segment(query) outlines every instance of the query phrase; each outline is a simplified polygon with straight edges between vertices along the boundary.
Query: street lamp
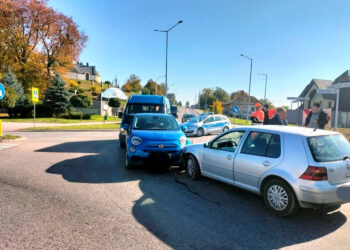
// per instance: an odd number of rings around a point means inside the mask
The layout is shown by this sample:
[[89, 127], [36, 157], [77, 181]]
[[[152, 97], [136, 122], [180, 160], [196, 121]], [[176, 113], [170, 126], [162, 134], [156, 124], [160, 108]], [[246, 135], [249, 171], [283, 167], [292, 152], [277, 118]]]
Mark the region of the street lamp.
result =
[[184, 21], [181, 20], [177, 22], [177, 23], [167, 30], [160, 30], [156, 29], [153, 31], [160, 32], [165, 32], [166, 34], [166, 57], [165, 74], [165, 97], [167, 93], [167, 72], [168, 56], [168, 32], [173, 29], [173, 28], [179, 24], [180, 24]]
[[248, 106], [247, 120], [246, 118], [248, 124], [248, 119], [250, 112], [250, 95], [251, 85], [251, 81], [252, 69], [253, 59], [242, 54], [240, 54], [240, 56], [245, 57], [245, 58], [250, 60], [250, 71], [249, 86], [248, 99], [248, 103], [247, 108]]
[[266, 106], [266, 96], [267, 82], [268, 75], [263, 73], [258, 73], [258, 75], [262, 75], [265, 76], [265, 84], [264, 99], [264, 103]]

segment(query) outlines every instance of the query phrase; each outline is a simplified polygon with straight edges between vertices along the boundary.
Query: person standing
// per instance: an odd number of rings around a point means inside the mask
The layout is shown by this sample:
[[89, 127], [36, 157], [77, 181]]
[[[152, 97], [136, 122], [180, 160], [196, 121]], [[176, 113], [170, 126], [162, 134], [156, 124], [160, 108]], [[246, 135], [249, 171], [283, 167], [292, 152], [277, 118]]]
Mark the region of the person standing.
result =
[[304, 126], [306, 127], [318, 129], [324, 129], [326, 124], [328, 123], [328, 115], [322, 110], [321, 109], [320, 103], [317, 102], [313, 104], [312, 109], [312, 110], [307, 117]]
[[269, 124], [269, 107], [266, 103], [263, 107], [264, 117], [263, 124], [265, 125]]
[[287, 113], [286, 109], [282, 108], [277, 108], [277, 113], [273, 118], [269, 120], [269, 124], [272, 125], [282, 125], [287, 126], [288, 124], [288, 120], [286, 119], [287, 117]]
[[264, 113], [261, 109], [261, 104], [259, 103], [257, 103], [255, 104], [256, 110], [255, 112], [251, 114], [250, 118], [252, 122], [252, 124], [262, 124], [264, 120]]

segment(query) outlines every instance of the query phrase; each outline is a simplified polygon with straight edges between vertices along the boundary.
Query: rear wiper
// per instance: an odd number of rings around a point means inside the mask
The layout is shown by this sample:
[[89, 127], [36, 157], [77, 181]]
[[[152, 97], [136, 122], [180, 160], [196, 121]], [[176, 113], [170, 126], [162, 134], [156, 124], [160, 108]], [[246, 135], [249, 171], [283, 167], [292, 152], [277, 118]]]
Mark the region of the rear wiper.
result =
[[345, 160], [349, 159], [350, 161], [350, 156], [346, 156], [342, 159]]

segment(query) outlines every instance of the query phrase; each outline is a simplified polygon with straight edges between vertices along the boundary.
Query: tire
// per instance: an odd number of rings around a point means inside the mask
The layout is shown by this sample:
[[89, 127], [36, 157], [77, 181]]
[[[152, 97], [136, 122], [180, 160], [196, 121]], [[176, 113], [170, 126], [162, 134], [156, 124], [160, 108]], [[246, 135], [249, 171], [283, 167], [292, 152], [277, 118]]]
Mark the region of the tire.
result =
[[204, 129], [202, 128], [198, 128], [197, 131], [197, 136], [200, 137], [204, 135]]
[[195, 158], [195, 157], [191, 155], [187, 157], [186, 162], [186, 172], [189, 178], [193, 180], [197, 180], [201, 177], [201, 173], [200, 168], [198, 162]]
[[133, 166], [128, 160], [127, 150], [126, 149], [125, 160], [125, 168], [128, 169], [132, 169], [133, 167]]
[[229, 127], [225, 126], [223, 129], [223, 132], [227, 132], [225, 131], [229, 130]]
[[[271, 211], [280, 216], [285, 217], [294, 214], [298, 210], [299, 206], [296, 199], [295, 195], [289, 184], [282, 180], [277, 178], [269, 180], [264, 186], [263, 191], [263, 197], [265, 206]], [[277, 197], [273, 196], [276, 195]]]

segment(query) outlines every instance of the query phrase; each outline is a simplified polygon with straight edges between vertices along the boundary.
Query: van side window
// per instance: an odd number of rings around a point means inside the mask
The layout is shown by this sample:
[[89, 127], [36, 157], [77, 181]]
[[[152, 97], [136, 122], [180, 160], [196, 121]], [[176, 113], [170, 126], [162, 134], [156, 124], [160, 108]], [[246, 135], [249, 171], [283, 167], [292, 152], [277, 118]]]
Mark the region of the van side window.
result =
[[275, 134], [266, 133], [260, 132], [251, 132], [248, 136], [245, 142], [241, 151], [241, 153], [272, 158], [277, 158], [279, 157], [281, 153], [281, 149], [280, 136]]

